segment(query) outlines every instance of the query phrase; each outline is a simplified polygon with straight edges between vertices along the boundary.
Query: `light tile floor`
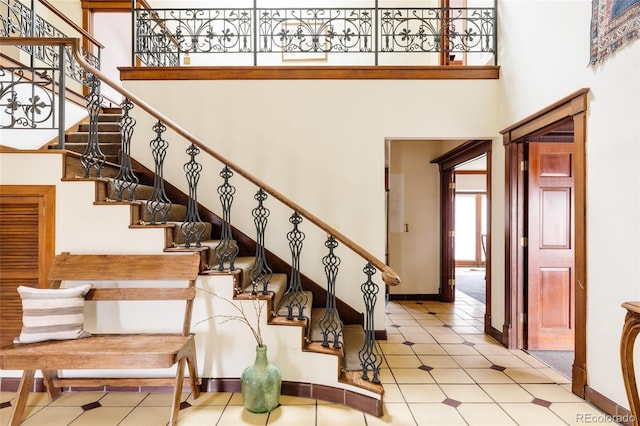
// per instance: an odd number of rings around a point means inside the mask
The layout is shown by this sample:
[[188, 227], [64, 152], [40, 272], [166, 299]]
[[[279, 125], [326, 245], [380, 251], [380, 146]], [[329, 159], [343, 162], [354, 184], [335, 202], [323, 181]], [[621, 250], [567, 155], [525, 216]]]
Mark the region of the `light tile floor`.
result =
[[[388, 340], [379, 342], [384, 358], [381, 380], [385, 386], [384, 417], [378, 418], [343, 406], [310, 399], [282, 396], [280, 406], [269, 414], [253, 414], [243, 409], [241, 394], [232, 393], [206, 393], [196, 400], [188, 398], [189, 406], [180, 411], [179, 425], [220, 426], [255, 425], [333, 426], [390, 425], [399, 426], [422, 425], [532, 425], [536, 426], [577, 425], [596, 421], [600, 424], [612, 424], [603, 413], [570, 392], [569, 380], [525, 352], [508, 350], [483, 333], [483, 304], [459, 292], [455, 304], [408, 301], [388, 303], [386, 311], [386, 325]], [[167, 424], [172, 394], [164, 393], [77, 392], [65, 394], [54, 402], [49, 402], [45, 393], [32, 394], [27, 408], [25, 426], [88, 425], [154, 426]], [[0, 397], [0, 425], [7, 425], [11, 408], [8, 403], [15, 395], [3, 393]]]

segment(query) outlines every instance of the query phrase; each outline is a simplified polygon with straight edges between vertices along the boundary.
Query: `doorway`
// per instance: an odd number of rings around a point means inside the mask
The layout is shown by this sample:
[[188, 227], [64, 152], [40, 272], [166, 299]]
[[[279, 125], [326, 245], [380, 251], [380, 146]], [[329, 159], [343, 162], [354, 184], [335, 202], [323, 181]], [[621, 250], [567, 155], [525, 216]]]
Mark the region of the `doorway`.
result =
[[[484, 308], [484, 331], [492, 336], [491, 317], [490, 219], [491, 181], [491, 140], [470, 140], [431, 161], [439, 166], [440, 174], [440, 258], [440, 301], [455, 302], [457, 279], [462, 279], [462, 271], [455, 267], [470, 263], [481, 265], [483, 260], [485, 268], [474, 278], [483, 278], [474, 285], [476, 294], [481, 294], [484, 300], [480, 308]], [[457, 235], [463, 227], [455, 225], [463, 218], [463, 225], [473, 229], [472, 234], [467, 240], [468, 251], [473, 253], [473, 260], [457, 259], [456, 252], [462, 257], [457, 242], [460, 238], [464, 251], [464, 240]], [[457, 197], [463, 197], [466, 195], [475, 194], [471, 197], [473, 214], [456, 217]], [[462, 210], [467, 199], [459, 198]], [[462, 176], [472, 176], [468, 179], [461, 178]], [[480, 200], [480, 204], [476, 204], [476, 200]], [[483, 182], [480, 186], [477, 181]]]
[[[532, 349], [537, 347], [573, 347], [573, 357], [571, 369], [572, 392], [584, 398], [586, 382], [586, 219], [585, 142], [587, 97], [588, 89], [582, 89], [556, 103], [502, 131], [505, 147], [506, 187], [505, 322], [503, 328], [503, 343], [511, 349]], [[531, 176], [531, 168], [539, 169], [537, 178]], [[574, 336], [568, 344], [562, 333]], [[541, 157], [545, 164], [540, 164]]]

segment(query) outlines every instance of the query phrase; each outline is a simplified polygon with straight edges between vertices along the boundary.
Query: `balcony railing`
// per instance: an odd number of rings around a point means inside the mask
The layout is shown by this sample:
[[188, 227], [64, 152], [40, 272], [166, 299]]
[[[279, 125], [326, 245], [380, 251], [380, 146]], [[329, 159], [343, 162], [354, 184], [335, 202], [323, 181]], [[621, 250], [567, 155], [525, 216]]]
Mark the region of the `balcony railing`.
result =
[[316, 63], [322, 65], [478, 65], [497, 64], [496, 47], [497, 18], [495, 5], [491, 7], [379, 7], [376, 0], [370, 7], [340, 8], [301, 7], [291, 8], [257, 7], [257, 1], [250, 7], [194, 9], [150, 9], [137, 6], [134, 0], [134, 61], [148, 66], [211, 65], [290, 65]]
[[[100, 51], [104, 46], [66, 16], [62, 14], [45, 0], [31, 0], [29, 5], [18, 0], [0, 0], [0, 37], [64, 38], [80, 36], [83, 40], [82, 53], [87, 62], [96, 68], [100, 70]], [[32, 67], [38, 65], [50, 68], [57, 68], [60, 62], [60, 52], [57, 46], [45, 45], [21, 45], [17, 48], [29, 54]], [[65, 69], [65, 75], [78, 82], [83, 83], [86, 79], [85, 71], [74, 59], [71, 49], [67, 46], [63, 50]], [[65, 31], [60, 30], [52, 21], [54, 17], [58, 18], [59, 23], [65, 27]], [[52, 17], [45, 20], [37, 11], [38, 7]]]

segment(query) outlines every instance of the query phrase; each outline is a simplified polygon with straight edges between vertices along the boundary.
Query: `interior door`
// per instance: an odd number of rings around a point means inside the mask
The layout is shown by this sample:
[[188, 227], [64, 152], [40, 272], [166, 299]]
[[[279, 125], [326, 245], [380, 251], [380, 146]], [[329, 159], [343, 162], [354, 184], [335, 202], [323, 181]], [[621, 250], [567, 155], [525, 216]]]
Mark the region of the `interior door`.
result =
[[441, 301], [446, 302], [455, 302], [455, 235], [455, 173], [452, 168], [441, 172], [441, 219], [442, 223], [441, 230], [441, 240], [444, 246], [441, 255], [441, 289], [440, 293]]
[[573, 222], [574, 212], [574, 144], [570, 142], [529, 142], [529, 164], [528, 181], [529, 185], [528, 228], [527, 320], [527, 348], [534, 350], [574, 350], [575, 311], [574, 292], [575, 275], [574, 266], [574, 237], [575, 227]]

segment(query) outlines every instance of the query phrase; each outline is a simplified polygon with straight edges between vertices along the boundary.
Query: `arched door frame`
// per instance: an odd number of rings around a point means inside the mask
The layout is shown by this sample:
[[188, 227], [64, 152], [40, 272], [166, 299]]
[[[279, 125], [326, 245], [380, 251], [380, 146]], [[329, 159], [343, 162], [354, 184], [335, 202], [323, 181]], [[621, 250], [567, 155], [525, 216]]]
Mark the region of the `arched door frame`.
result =
[[572, 392], [584, 399], [587, 382], [586, 350], [587, 284], [586, 265], [586, 120], [588, 87], [579, 90], [542, 110], [501, 131], [505, 148], [505, 219], [506, 223], [505, 248], [505, 323], [503, 327], [503, 344], [512, 349], [522, 349], [524, 344], [524, 270], [526, 266], [524, 260], [524, 248], [520, 241], [524, 233], [524, 196], [526, 196], [521, 168], [524, 144], [528, 139], [544, 133], [560, 123], [573, 120], [574, 156], [576, 174], [574, 182], [575, 194], [575, 209], [573, 216], [575, 227], [575, 330], [575, 357], [572, 369]]

